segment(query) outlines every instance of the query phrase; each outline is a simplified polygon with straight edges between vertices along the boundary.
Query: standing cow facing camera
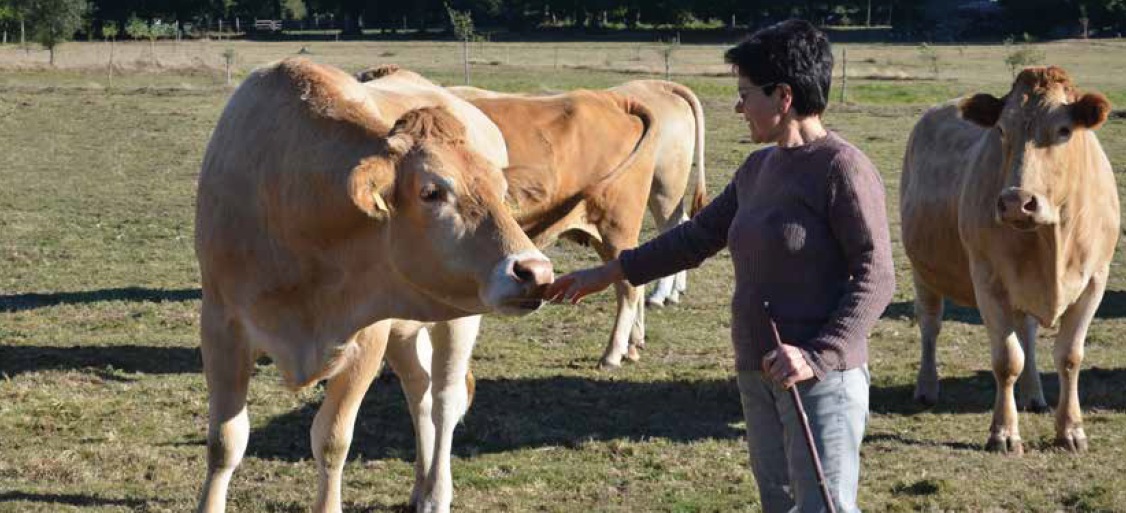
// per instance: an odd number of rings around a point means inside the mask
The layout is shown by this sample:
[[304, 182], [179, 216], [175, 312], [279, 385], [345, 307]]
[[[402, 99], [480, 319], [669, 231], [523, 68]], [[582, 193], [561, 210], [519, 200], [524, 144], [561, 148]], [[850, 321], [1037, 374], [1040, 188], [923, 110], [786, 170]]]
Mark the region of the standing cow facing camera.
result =
[[[302, 388], [327, 379], [325, 398], [312, 426], [312, 445], [321, 480], [315, 511], [340, 512], [341, 474], [360, 401], [381, 363], [395, 318], [442, 321], [489, 312], [528, 314], [540, 306], [540, 289], [552, 279], [551, 264], [523, 233], [503, 203], [506, 184], [500, 168], [467, 143], [466, 126], [443, 107], [407, 110], [391, 125], [380, 116], [380, 104], [352, 77], [337, 69], [295, 57], [254, 71], [231, 96], [208, 145], [199, 179], [196, 220], [196, 251], [202, 275], [201, 348], [209, 396], [208, 466], [198, 510], [209, 513], [224, 512], [229, 482], [245, 451], [249, 434], [246, 393], [257, 355], [269, 354], [289, 388]], [[464, 387], [454, 383], [450, 389], [464, 396]]]
[[937, 402], [938, 390], [935, 349], [941, 326], [943, 297], [979, 309], [989, 335], [997, 391], [987, 450], [1022, 454], [1014, 387], [1019, 380], [1022, 405], [1035, 410], [1047, 409], [1034, 359], [1037, 326], [1059, 326], [1053, 353], [1060, 380], [1060, 395], [1056, 415], [1056, 444], [1074, 452], [1087, 449], [1078, 399], [1078, 381], [1086, 332], [1102, 299], [1119, 231], [1119, 202], [1112, 168], [1094, 132], [1106, 120], [1110, 107], [1105, 97], [1096, 93], [1080, 94], [1063, 68], [1048, 67], [1023, 69], [1004, 98], [981, 94], [940, 105], [927, 112], [913, 129], [908, 143], [900, 188], [903, 243], [912, 265], [916, 292], [915, 309], [921, 333], [922, 356], [915, 397], [926, 404]]

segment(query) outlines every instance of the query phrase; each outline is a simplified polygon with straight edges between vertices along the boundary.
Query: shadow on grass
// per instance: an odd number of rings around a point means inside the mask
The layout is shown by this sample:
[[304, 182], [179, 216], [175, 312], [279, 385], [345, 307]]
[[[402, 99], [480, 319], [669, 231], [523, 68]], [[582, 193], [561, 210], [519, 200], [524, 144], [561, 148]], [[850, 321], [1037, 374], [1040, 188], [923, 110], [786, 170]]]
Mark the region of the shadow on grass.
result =
[[[911, 438], [898, 433], [869, 433], [864, 438], [864, 443], [871, 443], [890, 442], [905, 445], [916, 446], [939, 447], [946, 447], [951, 449], [980, 452], [984, 449], [984, 444], [976, 444], [961, 442], [941, 442]], [[907, 493], [910, 495], [919, 495], [914, 493]]]
[[[940, 413], [982, 413], [992, 411], [995, 394], [995, 384], [992, 372], [981, 370], [968, 377], [941, 378], [938, 404], [927, 408], [913, 400], [914, 384], [885, 386], [872, 386], [870, 394], [870, 412], [884, 414], [914, 414], [923, 412]], [[1126, 387], [1126, 369], [1108, 369], [1093, 367], [1082, 369], [1080, 376], [1080, 404], [1083, 411], [1097, 410], [1126, 411], [1126, 396], [1120, 392]], [[1059, 396], [1059, 381], [1057, 372], [1040, 373], [1046, 401], [1053, 409]], [[1020, 401], [1019, 389], [1016, 397]]]
[[[553, 377], [536, 379], [478, 381], [473, 405], [455, 434], [453, 451], [462, 457], [485, 453], [497, 453], [535, 447], [578, 447], [588, 442], [621, 439], [663, 438], [678, 442], [712, 439], [731, 439], [743, 436], [743, 431], [734, 425], [743, 419], [735, 380], [676, 381], [648, 383], [596, 380], [574, 377]], [[414, 436], [405, 400], [396, 379], [392, 377], [378, 380], [365, 397], [357, 420], [350, 457], [369, 459], [396, 458], [409, 461], [414, 459]], [[252, 432], [247, 454], [266, 459], [300, 460], [311, 458], [308, 432], [319, 404], [312, 404], [270, 420], [268, 424]]]
[[[1096, 319], [1111, 319], [1126, 318], [1126, 291], [1107, 290], [1096, 314]], [[944, 304], [944, 320], [960, 322], [968, 324], [981, 325], [982, 320], [976, 308], [959, 306], [947, 300]], [[913, 301], [902, 301], [890, 304], [882, 315], [884, 319], [907, 320], [914, 320], [914, 306]]]
[[135, 511], [146, 509], [154, 502], [162, 502], [131, 498], [120, 499], [100, 497], [92, 495], [76, 494], [32, 493], [16, 491], [0, 493], [0, 504], [11, 502], [28, 502], [75, 506], [123, 506]]
[[[576, 447], [594, 440], [665, 438], [680, 443], [708, 439], [729, 439], [741, 437], [743, 432], [734, 426], [743, 420], [738, 393], [733, 380], [684, 381], [647, 383], [557, 377], [525, 380], [479, 380], [473, 407], [455, 433], [454, 450], [456, 455], [465, 456], [541, 447]], [[365, 398], [358, 417], [351, 455], [369, 459], [395, 458], [413, 461], [414, 438], [405, 400], [394, 377], [377, 380]], [[994, 388], [992, 372], [980, 371], [971, 376], [942, 379], [939, 404], [927, 409], [912, 400], [913, 385], [873, 386], [871, 390], [871, 412], [883, 414], [916, 414], [924, 412], [961, 414], [990, 412], [993, 404]], [[251, 434], [248, 454], [265, 459], [300, 460], [312, 457], [307, 435], [319, 404], [309, 404], [302, 408], [274, 418]], [[1126, 396], [1118, 392], [1126, 387], [1126, 369], [1085, 369], [1081, 377], [1080, 401], [1084, 411], [1101, 410], [1126, 411]], [[1044, 373], [1042, 379], [1049, 404], [1055, 404], [1058, 393], [1058, 379], [1056, 373]], [[953, 445], [955, 449], [979, 449]]]
[[[202, 371], [201, 355], [198, 348], [139, 346], [135, 345], [54, 347], [50, 346], [10, 346], [0, 345], [0, 372], [10, 377], [29, 372], [53, 370], [91, 369], [99, 372], [110, 368], [130, 373], [163, 374], [188, 373], [198, 373]], [[108, 372], [104, 377], [113, 379]]]
[[8, 295], [0, 295], [0, 312], [15, 312], [65, 304], [81, 304], [112, 301], [141, 302], [158, 302], [199, 300], [202, 296], [201, 289], [156, 289], [136, 287], [119, 288], [74, 292], [46, 293], [31, 293]]

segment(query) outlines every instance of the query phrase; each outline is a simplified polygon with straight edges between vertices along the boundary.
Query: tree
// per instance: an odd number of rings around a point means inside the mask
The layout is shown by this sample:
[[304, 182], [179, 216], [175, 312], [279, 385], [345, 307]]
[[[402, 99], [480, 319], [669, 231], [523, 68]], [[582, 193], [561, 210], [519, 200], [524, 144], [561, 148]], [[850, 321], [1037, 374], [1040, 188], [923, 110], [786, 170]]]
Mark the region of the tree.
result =
[[110, 51], [109, 60], [107, 68], [108, 78], [110, 87], [112, 88], [113, 80], [114, 43], [119, 31], [116, 21], [105, 21], [102, 26], [102, 35], [110, 43]]
[[8, 44], [8, 31], [9, 25], [19, 19], [17, 15], [15, 7], [9, 1], [5, 0], [0, 2], [0, 29], [3, 33], [2, 44]]
[[135, 15], [131, 15], [127, 22], [126, 21], [125, 30], [126, 34], [135, 40], [137, 40], [148, 37], [149, 31], [149, 25]]
[[35, 40], [48, 49], [50, 53], [50, 63], [53, 67], [55, 60], [55, 50], [57, 46], [70, 39], [82, 25], [83, 17], [89, 9], [89, 4], [84, 0], [35, 0], [30, 6], [28, 18], [30, 22]]
[[462, 41], [463, 45], [464, 77], [466, 86], [470, 84], [469, 42], [473, 38], [475, 30], [471, 15], [469, 11], [458, 11], [446, 4], [447, 13], [452, 30], [456, 38]]

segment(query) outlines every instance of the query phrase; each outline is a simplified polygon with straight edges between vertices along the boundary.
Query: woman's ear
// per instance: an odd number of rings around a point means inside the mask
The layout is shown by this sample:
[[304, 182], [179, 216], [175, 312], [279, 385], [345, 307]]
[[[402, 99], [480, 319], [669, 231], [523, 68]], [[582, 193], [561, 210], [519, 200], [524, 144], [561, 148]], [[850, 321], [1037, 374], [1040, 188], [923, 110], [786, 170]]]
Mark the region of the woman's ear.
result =
[[782, 83], [777, 85], [775, 89], [778, 95], [779, 107], [779, 114], [786, 115], [791, 109], [793, 102], [793, 91], [790, 85], [785, 83]]

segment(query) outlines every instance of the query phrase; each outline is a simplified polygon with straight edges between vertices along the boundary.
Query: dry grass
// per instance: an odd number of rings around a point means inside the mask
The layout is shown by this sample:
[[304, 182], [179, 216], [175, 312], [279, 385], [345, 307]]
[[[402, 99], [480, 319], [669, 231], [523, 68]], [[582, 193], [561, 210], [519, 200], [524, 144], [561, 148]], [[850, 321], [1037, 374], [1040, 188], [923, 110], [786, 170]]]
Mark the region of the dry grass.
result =
[[[190, 511], [203, 474], [206, 401], [197, 346], [198, 272], [190, 249], [194, 184], [204, 146], [228, 93], [221, 75], [191, 71], [197, 57], [212, 71], [226, 43], [181, 43], [183, 59], [163, 56], [170, 45], [157, 46], [163, 70], [125, 70], [110, 89], [96, 65], [101, 45], [67, 44], [58, 55], [64, 69], [14, 71], [32, 59], [13, 47], [0, 47], [0, 243], [0, 511]], [[690, 294], [681, 306], [649, 313], [649, 344], [642, 363], [609, 375], [593, 370], [611, 322], [613, 298], [599, 295], [580, 308], [551, 307], [527, 319], [488, 318], [474, 357], [479, 397], [455, 438], [455, 507], [460, 511], [756, 511], [757, 494], [748, 470], [728, 337], [729, 255], [722, 253], [690, 276]], [[974, 311], [950, 311], [939, 349], [944, 400], [927, 411], [910, 401], [918, 353], [916, 331], [909, 318], [909, 268], [896, 241], [899, 292], [872, 336], [872, 413], [864, 454], [861, 503], [868, 510], [1040, 510], [1110, 511], [1126, 509], [1126, 278], [1123, 251], [1116, 259], [1108, 296], [1089, 336], [1081, 392], [1092, 452], [1080, 457], [1051, 450], [1051, 415], [1021, 414], [1028, 454], [1018, 460], [982, 452], [994, 390], [983, 329]], [[832, 106], [827, 122], [867, 152], [883, 172], [892, 214], [896, 212], [899, 163], [907, 133], [925, 104], [976, 89], [1002, 93], [1007, 76], [1000, 47], [937, 47], [942, 60], [965, 59], [942, 72], [943, 80], [864, 80], [865, 66], [926, 76], [913, 47], [851, 46], [850, 104]], [[232, 511], [306, 511], [316, 482], [307, 435], [321, 392], [317, 388], [293, 396], [279, 387], [276, 369], [262, 361], [249, 393], [252, 430], [249, 452], [232, 485]], [[412, 433], [395, 379], [383, 378], [371, 388], [362, 410], [344, 487], [349, 511], [393, 511], [407, 501], [411, 483]], [[474, 68], [474, 85], [504, 90], [554, 90], [612, 85], [638, 76], [599, 71], [599, 64], [653, 65], [635, 45], [558, 45], [567, 64], [553, 69], [553, 47], [510, 45], [508, 63]], [[742, 125], [731, 112], [732, 85], [718, 66], [720, 48], [685, 46], [676, 55], [693, 74], [678, 77], [702, 95], [709, 124], [709, 189], [716, 194], [749, 150]], [[394, 60], [450, 84], [460, 81], [460, 67], [440, 60], [448, 45], [396, 43], [236, 43], [240, 70], [310, 47], [311, 57], [351, 69]], [[1045, 46], [1049, 59], [1068, 67], [1081, 86], [1102, 88], [1123, 103], [1126, 80], [1118, 42], [1109, 47], [1059, 43]], [[1118, 174], [1126, 171], [1126, 123], [1115, 117], [1099, 134]], [[548, 252], [562, 271], [594, 263], [590, 251], [565, 244]], [[1057, 394], [1048, 333], [1041, 334], [1040, 363], [1050, 401]], [[143, 56], [148, 44], [119, 45], [125, 63]], [[481, 59], [505, 62], [504, 45], [489, 45]], [[593, 63], [592, 70], [575, 71], [567, 66]]]

